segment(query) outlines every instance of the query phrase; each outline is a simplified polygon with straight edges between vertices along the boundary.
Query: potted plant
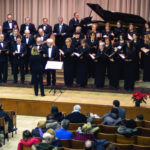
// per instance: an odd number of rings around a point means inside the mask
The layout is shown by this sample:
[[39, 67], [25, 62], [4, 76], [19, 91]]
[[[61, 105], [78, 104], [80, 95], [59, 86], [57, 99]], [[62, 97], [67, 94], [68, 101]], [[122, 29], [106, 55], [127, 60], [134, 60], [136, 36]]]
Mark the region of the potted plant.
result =
[[142, 103], [146, 103], [147, 98], [147, 94], [139, 92], [135, 93], [133, 93], [132, 98], [135, 103], [136, 108], [137, 107], [140, 107], [141, 102]]

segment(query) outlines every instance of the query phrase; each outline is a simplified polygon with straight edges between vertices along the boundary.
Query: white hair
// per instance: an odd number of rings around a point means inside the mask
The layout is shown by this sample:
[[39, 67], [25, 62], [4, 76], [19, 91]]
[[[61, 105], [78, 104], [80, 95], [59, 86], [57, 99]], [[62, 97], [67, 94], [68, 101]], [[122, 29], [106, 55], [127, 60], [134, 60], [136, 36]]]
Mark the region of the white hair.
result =
[[46, 42], [49, 43], [53, 43], [53, 39], [49, 38], [49, 40], [48, 38]]
[[81, 106], [80, 105], [76, 105], [73, 107], [74, 111], [80, 111], [81, 110]]

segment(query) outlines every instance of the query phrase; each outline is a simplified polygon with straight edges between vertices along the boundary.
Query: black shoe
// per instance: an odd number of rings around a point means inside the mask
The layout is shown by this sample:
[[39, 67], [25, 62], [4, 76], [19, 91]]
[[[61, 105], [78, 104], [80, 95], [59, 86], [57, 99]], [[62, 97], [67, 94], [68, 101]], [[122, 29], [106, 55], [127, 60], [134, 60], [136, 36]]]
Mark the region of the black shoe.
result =
[[42, 97], [46, 96], [44, 95], [46, 94], [41, 94]]
[[35, 96], [38, 96], [38, 94], [35, 94]]
[[0, 147], [2, 147], [2, 144], [0, 142]]

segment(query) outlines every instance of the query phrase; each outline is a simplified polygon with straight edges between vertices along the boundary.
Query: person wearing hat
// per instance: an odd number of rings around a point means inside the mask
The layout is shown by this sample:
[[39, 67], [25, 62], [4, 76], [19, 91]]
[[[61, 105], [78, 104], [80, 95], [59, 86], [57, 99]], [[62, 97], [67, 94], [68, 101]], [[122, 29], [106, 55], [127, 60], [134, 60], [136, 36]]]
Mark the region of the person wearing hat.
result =
[[96, 62], [96, 66], [95, 79], [95, 84], [96, 88], [104, 88], [105, 78], [107, 63], [107, 59], [108, 59], [106, 55], [105, 54], [105, 46], [104, 42], [100, 42], [99, 45], [99, 47], [97, 51], [95, 62]]
[[43, 64], [43, 60], [41, 54], [40, 56], [40, 52], [38, 48], [36, 47], [38, 46], [34, 46], [31, 51], [30, 63], [31, 67], [31, 71], [34, 85], [34, 90], [35, 96], [38, 96], [38, 86], [40, 85], [41, 96], [45, 96], [44, 92], [43, 79], [43, 70], [44, 72]]
[[85, 115], [80, 112], [81, 110], [81, 106], [79, 105], [75, 105], [73, 109], [72, 113], [66, 116], [65, 119], [67, 119], [72, 123], [85, 123], [87, 119]]
[[39, 121], [36, 128], [32, 130], [32, 135], [35, 137], [43, 137], [43, 135], [46, 131], [47, 130], [46, 127], [46, 121]]
[[[55, 44], [54, 43], [53, 39], [49, 38], [50, 39], [47, 39], [46, 43], [47, 43], [44, 47], [44, 55], [43, 55], [45, 60], [44, 60], [45, 62], [50, 61], [54, 61], [59, 60], [59, 52], [57, 47], [53, 45]], [[47, 77], [47, 86], [51, 85], [54, 86], [55, 86], [56, 82], [56, 70], [54, 70], [48, 69], [47, 71], [46, 69]]]

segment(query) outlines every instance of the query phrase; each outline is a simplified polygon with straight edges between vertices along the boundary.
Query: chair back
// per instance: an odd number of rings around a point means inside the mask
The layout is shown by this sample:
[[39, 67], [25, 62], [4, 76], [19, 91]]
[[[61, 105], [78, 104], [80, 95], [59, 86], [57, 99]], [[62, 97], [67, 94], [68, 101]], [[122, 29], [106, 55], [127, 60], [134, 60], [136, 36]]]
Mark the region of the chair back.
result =
[[114, 143], [116, 142], [116, 134], [110, 134], [102, 133], [98, 133], [97, 135], [97, 139], [104, 139]]
[[22, 150], [32, 150], [31, 146], [26, 146], [22, 144], [21, 149]]
[[99, 118], [94, 118], [94, 124], [101, 124], [102, 122], [102, 118], [97, 119]]
[[68, 130], [71, 130], [76, 131], [78, 128], [79, 127], [83, 125], [83, 123], [70, 123], [69, 126]]
[[62, 146], [64, 147], [71, 148], [71, 140], [65, 139], [61, 139]]
[[137, 145], [133, 145], [133, 150], [150, 150], [150, 146], [145, 146]]
[[137, 137], [137, 145], [150, 146], [150, 137], [138, 136]]
[[146, 128], [150, 128], [150, 121], [146, 121], [146, 119], [143, 123], [143, 127]]
[[113, 145], [116, 145], [117, 149], [118, 150], [132, 150], [132, 145], [130, 144], [120, 144], [116, 143]]
[[104, 133], [108, 133], [113, 134], [117, 133], [118, 126], [112, 126], [104, 125], [100, 125], [100, 132]]
[[116, 143], [125, 144], [135, 144], [136, 142], [136, 136], [126, 137], [127, 136], [117, 134], [117, 136]]
[[75, 149], [84, 149], [85, 142], [83, 141], [76, 140], [72, 140], [72, 147], [70, 148]]
[[143, 127], [144, 121], [136, 121], [137, 128], [138, 127]]

